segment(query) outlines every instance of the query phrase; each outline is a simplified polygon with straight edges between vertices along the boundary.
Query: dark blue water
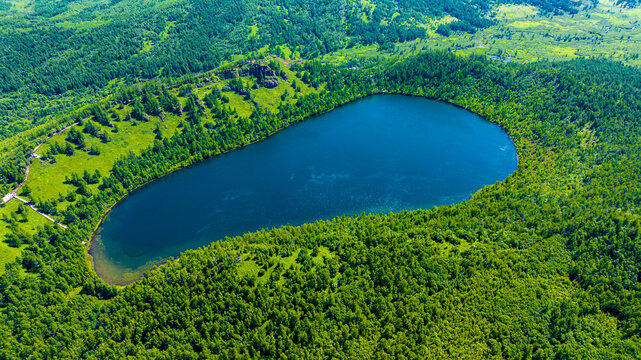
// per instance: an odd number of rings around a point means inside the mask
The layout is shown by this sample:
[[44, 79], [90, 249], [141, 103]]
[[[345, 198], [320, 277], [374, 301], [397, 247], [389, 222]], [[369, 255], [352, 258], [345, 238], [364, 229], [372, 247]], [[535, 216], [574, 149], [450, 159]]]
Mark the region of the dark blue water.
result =
[[306, 121], [264, 141], [167, 176], [136, 191], [115, 207], [102, 226], [91, 248], [97, 272], [117, 277], [191, 248], [195, 248], [226, 237], [286, 224], [296, 225], [346, 214], [397, 212], [460, 202], [485, 185], [504, 179], [517, 167], [516, 150], [511, 140], [500, 128], [467, 111], [442, 103], [419, 98], [388, 95], [371, 97]]

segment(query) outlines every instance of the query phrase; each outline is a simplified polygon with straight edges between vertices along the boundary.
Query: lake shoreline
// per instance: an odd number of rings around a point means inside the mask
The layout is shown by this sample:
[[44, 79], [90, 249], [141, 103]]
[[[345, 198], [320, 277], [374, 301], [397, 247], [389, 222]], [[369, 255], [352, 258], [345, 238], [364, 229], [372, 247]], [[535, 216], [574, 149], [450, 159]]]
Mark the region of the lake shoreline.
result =
[[115, 206], [119, 204], [136, 191], [158, 180], [169, 176], [178, 171], [184, 170], [200, 164], [204, 161], [214, 159], [223, 155], [245, 148], [250, 145], [262, 142], [286, 129], [291, 128], [306, 121], [311, 118], [322, 115], [361, 100], [374, 96], [379, 94], [373, 93], [349, 101], [336, 107], [327, 110], [307, 117], [300, 121], [294, 122], [287, 126], [283, 127], [268, 135], [242, 146], [238, 146], [216, 155], [205, 157], [200, 160], [190, 164], [178, 167], [158, 177], [137, 186], [122, 196], [117, 201], [107, 208], [97, 224], [93, 229], [90, 237], [86, 241], [86, 249], [85, 254], [89, 263], [90, 267], [96, 274], [99, 278], [111, 285], [125, 286], [139, 280], [146, 270], [141, 271], [137, 279], [129, 283], [121, 285], [112, 283], [107, 281], [96, 268], [92, 250], [94, 241], [98, 231]]
[[[476, 116], [482, 120], [495, 126], [501, 129], [502, 132], [509, 137], [511, 143], [515, 148], [517, 162], [515, 170], [518, 168], [518, 148], [512, 137], [504, 128], [480, 115], [469, 110], [457, 104], [451, 102], [428, 98], [423, 96], [418, 96], [393, 92], [395, 93], [374, 93], [351, 100], [343, 104], [307, 117], [299, 121], [293, 122], [287, 126], [281, 128], [268, 135], [242, 146], [238, 146], [219, 154], [203, 158], [187, 165], [181, 166], [179, 165], [170, 171], [164, 174], [136, 187], [124, 195], [106, 210], [93, 230], [87, 246], [86, 254], [91, 267], [98, 276], [104, 281], [113, 285], [124, 286], [138, 280], [147, 271], [166, 262], [168, 260], [157, 261], [152, 264], [142, 266], [133, 271], [136, 275], [134, 280], [130, 281], [117, 281], [116, 276], [109, 275], [109, 271], [100, 270], [102, 266], [96, 266], [96, 259], [94, 258], [97, 250], [96, 246], [103, 246], [96, 242], [101, 241], [96, 238], [100, 229], [114, 208], [121, 203], [129, 196], [152, 183], [171, 175], [180, 170], [184, 170], [192, 167], [196, 165], [201, 165], [207, 160], [212, 160], [215, 158], [246, 148], [250, 145], [260, 143], [272, 137], [276, 134], [286, 129], [294, 128], [310, 119], [339, 109], [351, 104], [379, 95], [390, 95], [424, 99], [447, 105], [452, 105], [456, 108], [467, 112]], [[479, 190], [477, 188], [471, 195]], [[189, 159], [184, 162], [194, 161]]]

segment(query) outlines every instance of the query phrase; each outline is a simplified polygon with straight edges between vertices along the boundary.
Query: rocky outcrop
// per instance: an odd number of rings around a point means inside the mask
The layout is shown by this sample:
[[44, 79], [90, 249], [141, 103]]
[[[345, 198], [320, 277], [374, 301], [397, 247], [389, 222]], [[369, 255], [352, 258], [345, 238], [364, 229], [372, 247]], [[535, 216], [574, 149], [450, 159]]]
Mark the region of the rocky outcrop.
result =
[[272, 77], [276, 75], [273, 69], [266, 65], [253, 65], [249, 67], [241, 70], [238, 75], [242, 77], [253, 76], [259, 77], [261, 75], [264, 77]]
[[270, 89], [274, 88], [278, 86], [279, 82], [278, 78], [274, 77], [274, 78], [265, 79], [263, 83], [264, 83], [263, 86], [269, 89]]
[[225, 70], [220, 73], [220, 77], [224, 80], [232, 79], [235, 78], [239, 77], [239, 72], [237, 68], [235, 68], [231, 69]]
[[[288, 81], [288, 76], [284, 71], [280, 71], [278, 75], [269, 65], [256, 64], [252, 64], [245, 68], [239, 68], [235, 67], [230, 69], [224, 70], [219, 73], [219, 77], [224, 80], [240, 77], [246, 77], [253, 76], [259, 79], [260, 85], [270, 89], [278, 86], [279, 82], [279, 75], [283, 80]], [[224, 88], [223, 91], [230, 91]]]

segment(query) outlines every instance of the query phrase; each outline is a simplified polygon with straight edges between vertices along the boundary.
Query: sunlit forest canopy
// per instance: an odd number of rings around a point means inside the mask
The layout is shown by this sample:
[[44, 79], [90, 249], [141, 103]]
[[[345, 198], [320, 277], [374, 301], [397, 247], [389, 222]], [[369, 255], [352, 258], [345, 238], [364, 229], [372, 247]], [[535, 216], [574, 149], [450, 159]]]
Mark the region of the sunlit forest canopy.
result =
[[[447, 19], [438, 27], [441, 33], [455, 31], [472, 32], [495, 23], [488, 15], [492, 7], [505, 1], [474, 0], [461, 2], [457, 0], [439, 1], [332, 1], [324, 0], [302, 1], [245, 0], [241, 1], [219, 0], [212, 1], [186, 0], [155, 2], [133, 0], [111, 1], [64, 1], [44, 0], [24, 1], [11, 0], [0, 3], [0, 34], [3, 50], [0, 54], [0, 109], [4, 110], [0, 116], [0, 137], [6, 137], [29, 127], [29, 123], [60, 109], [61, 105], [47, 104], [52, 98], [71, 106], [80, 102], [78, 94], [90, 98], [107, 86], [114, 87], [160, 76], [177, 76], [211, 70], [234, 55], [245, 54], [267, 46], [285, 45], [287, 52], [294, 52], [307, 59], [357, 44], [389, 44], [426, 37], [426, 26], [440, 19]], [[531, 0], [523, 2], [540, 7], [545, 13], [574, 12], [585, 4], [568, 0], [548, 1]]]
[[[60, 218], [70, 229], [48, 225], [35, 233], [17, 232], [10, 238], [22, 247], [22, 255], [0, 276], [3, 348], [9, 359], [54, 352], [64, 357], [113, 358], [151, 356], [155, 358], [214, 356], [224, 358], [285, 356], [348, 358], [374, 353], [381, 357], [498, 358], [638, 358], [640, 351], [638, 333], [639, 286], [638, 251], [641, 224], [638, 218], [640, 159], [638, 141], [641, 108], [637, 69], [602, 61], [581, 61], [504, 66], [481, 57], [461, 58], [442, 52], [425, 54], [371, 70], [350, 70], [314, 63], [298, 65], [310, 87], [324, 89], [279, 106], [276, 112], [256, 110], [244, 121], [221, 106], [234, 91], [212, 92], [202, 113], [198, 97], [186, 85], [178, 95], [188, 98], [182, 127], [172, 136], [154, 140], [152, 147], [117, 161], [109, 174], [70, 178], [76, 191]], [[104, 283], [87, 265], [82, 241], [88, 239], [105, 210], [127, 192], [175, 168], [230, 149], [312, 115], [382, 90], [437, 99], [458, 104], [504, 126], [519, 148], [519, 169], [506, 180], [484, 188], [463, 204], [389, 215], [364, 215], [258, 232], [191, 251], [148, 273], [141, 280], [121, 290]], [[172, 95], [158, 87], [117, 95], [134, 101], [126, 107], [139, 108], [144, 123], [145, 107], [154, 103], [172, 111]], [[91, 116], [102, 118], [100, 109]]]
[[[0, 0], [0, 189], [5, 200], [0, 207], [0, 359], [125, 359], [275, 358], [488, 359], [641, 359], [641, 69], [641, 12], [636, 1], [502, 1], [376, 1], [274, 0], [58, 1]], [[130, 193], [173, 172], [253, 145], [291, 126], [365, 98], [386, 94], [422, 97], [458, 106], [502, 128], [517, 148], [518, 168], [505, 179], [483, 187], [458, 204], [385, 214], [361, 214], [257, 231], [233, 238], [215, 239], [208, 245], [153, 262], [114, 281], [99, 276], [90, 251], [96, 230], [112, 208]], [[381, 143], [380, 151], [395, 151], [389, 144]]]

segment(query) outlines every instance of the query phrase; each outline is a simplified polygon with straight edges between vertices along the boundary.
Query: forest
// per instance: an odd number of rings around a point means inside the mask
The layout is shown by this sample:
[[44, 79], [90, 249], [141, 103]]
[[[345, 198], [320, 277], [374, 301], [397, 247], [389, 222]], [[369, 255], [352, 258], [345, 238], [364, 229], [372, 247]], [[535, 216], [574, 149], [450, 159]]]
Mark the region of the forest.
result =
[[[626, 19], [639, 4], [636, 0], [618, 0], [594, 13], [586, 11], [604, 4], [594, 0], [418, 0], [329, 1], [257, 0], [96, 1], [0, 0], [0, 190], [6, 195], [23, 182], [29, 165], [29, 178], [16, 194], [57, 222], [50, 222], [14, 198], [0, 207], [0, 359], [192, 359], [283, 358], [478, 359], [641, 359], [641, 74], [639, 68], [602, 59], [584, 59], [568, 35], [555, 35], [549, 27], [584, 30], [571, 19], [609, 18], [619, 29], [594, 21], [587, 41], [610, 50], [612, 36], [635, 43], [636, 18]], [[384, 93], [423, 97], [453, 104], [475, 113], [505, 129], [518, 148], [518, 169], [506, 179], [482, 188], [460, 204], [396, 213], [343, 216], [302, 225], [260, 230], [187, 251], [117, 286], [96, 275], [88, 249], [95, 231], [110, 209], [132, 191], [167, 174], [257, 142], [281, 130], [359, 99]], [[504, 49], [491, 57], [483, 53], [452, 54], [458, 49], [483, 49], [484, 41], [471, 36], [497, 26], [502, 5], [518, 15], [519, 35], [504, 23], [489, 33], [497, 47], [527, 41], [527, 28], [537, 26], [537, 36], [569, 43], [567, 50], [552, 42], [545, 45], [575, 57], [567, 61], [510, 61], [516, 50]], [[429, 39], [439, 39], [434, 50], [425, 51]], [[356, 53], [368, 61], [347, 60]]]
[[[247, 358], [251, 357], [314, 358], [447, 358], [566, 359], [589, 358], [630, 359], [641, 357], [640, 339], [639, 218], [641, 86], [637, 69], [604, 61], [500, 65], [478, 56], [463, 58], [444, 52], [430, 52], [360, 71], [311, 62], [293, 66], [309, 86], [320, 89], [271, 110], [257, 106], [248, 117], [238, 117], [225, 109], [225, 95], [215, 90], [202, 96], [186, 85], [178, 93], [187, 100], [178, 130], [169, 138], [159, 130], [151, 148], [119, 159], [110, 172], [67, 179], [76, 188], [75, 199], [61, 214], [69, 229], [47, 224], [32, 236], [16, 228], [11, 239], [23, 248], [21, 257], [0, 276], [0, 352], [4, 358]], [[426, 97], [456, 104], [501, 125], [513, 138], [519, 153], [519, 168], [504, 181], [483, 188], [461, 204], [387, 215], [363, 214], [298, 226], [259, 231], [191, 250], [146, 273], [140, 280], [123, 288], [109, 285], [95, 275], [87, 262], [84, 245], [108, 207], [134, 188], [176, 169], [254, 142], [284, 127], [380, 91]], [[162, 84], [120, 92], [87, 114], [84, 130], [66, 135], [73, 149], [109, 121], [109, 107], [130, 100], [131, 116], [142, 120], [160, 110], [180, 113], [173, 95]], [[101, 191], [85, 191], [94, 182]]]
[[[507, 2], [503, 0], [467, 0], [462, 6], [458, 0], [438, 1], [431, 0], [411, 1], [378, 0], [365, 2], [316, 0], [312, 1], [270, 0], [218, 1], [188, 0], [165, 2], [155, 5], [137, 0], [127, 0], [111, 2], [34, 0], [28, 7], [12, 1], [0, 7], [0, 42], [4, 46], [0, 56], [0, 140], [47, 121], [47, 117], [105, 96], [121, 87], [159, 77], [174, 77], [211, 70], [235, 56], [250, 53], [270, 45], [284, 46], [287, 52], [298, 54], [306, 59], [359, 44], [377, 44], [386, 45], [426, 37], [424, 24], [449, 15], [458, 21], [440, 26], [441, 33], [453, 31], [475, 32], [494, 23], [487, 16], [492, 6]], [[545, 12], [555, 13], [574, 12], [583, 4], [568, 0], [545, 1], [525, 0], [520, 2], [535, 5]]]

